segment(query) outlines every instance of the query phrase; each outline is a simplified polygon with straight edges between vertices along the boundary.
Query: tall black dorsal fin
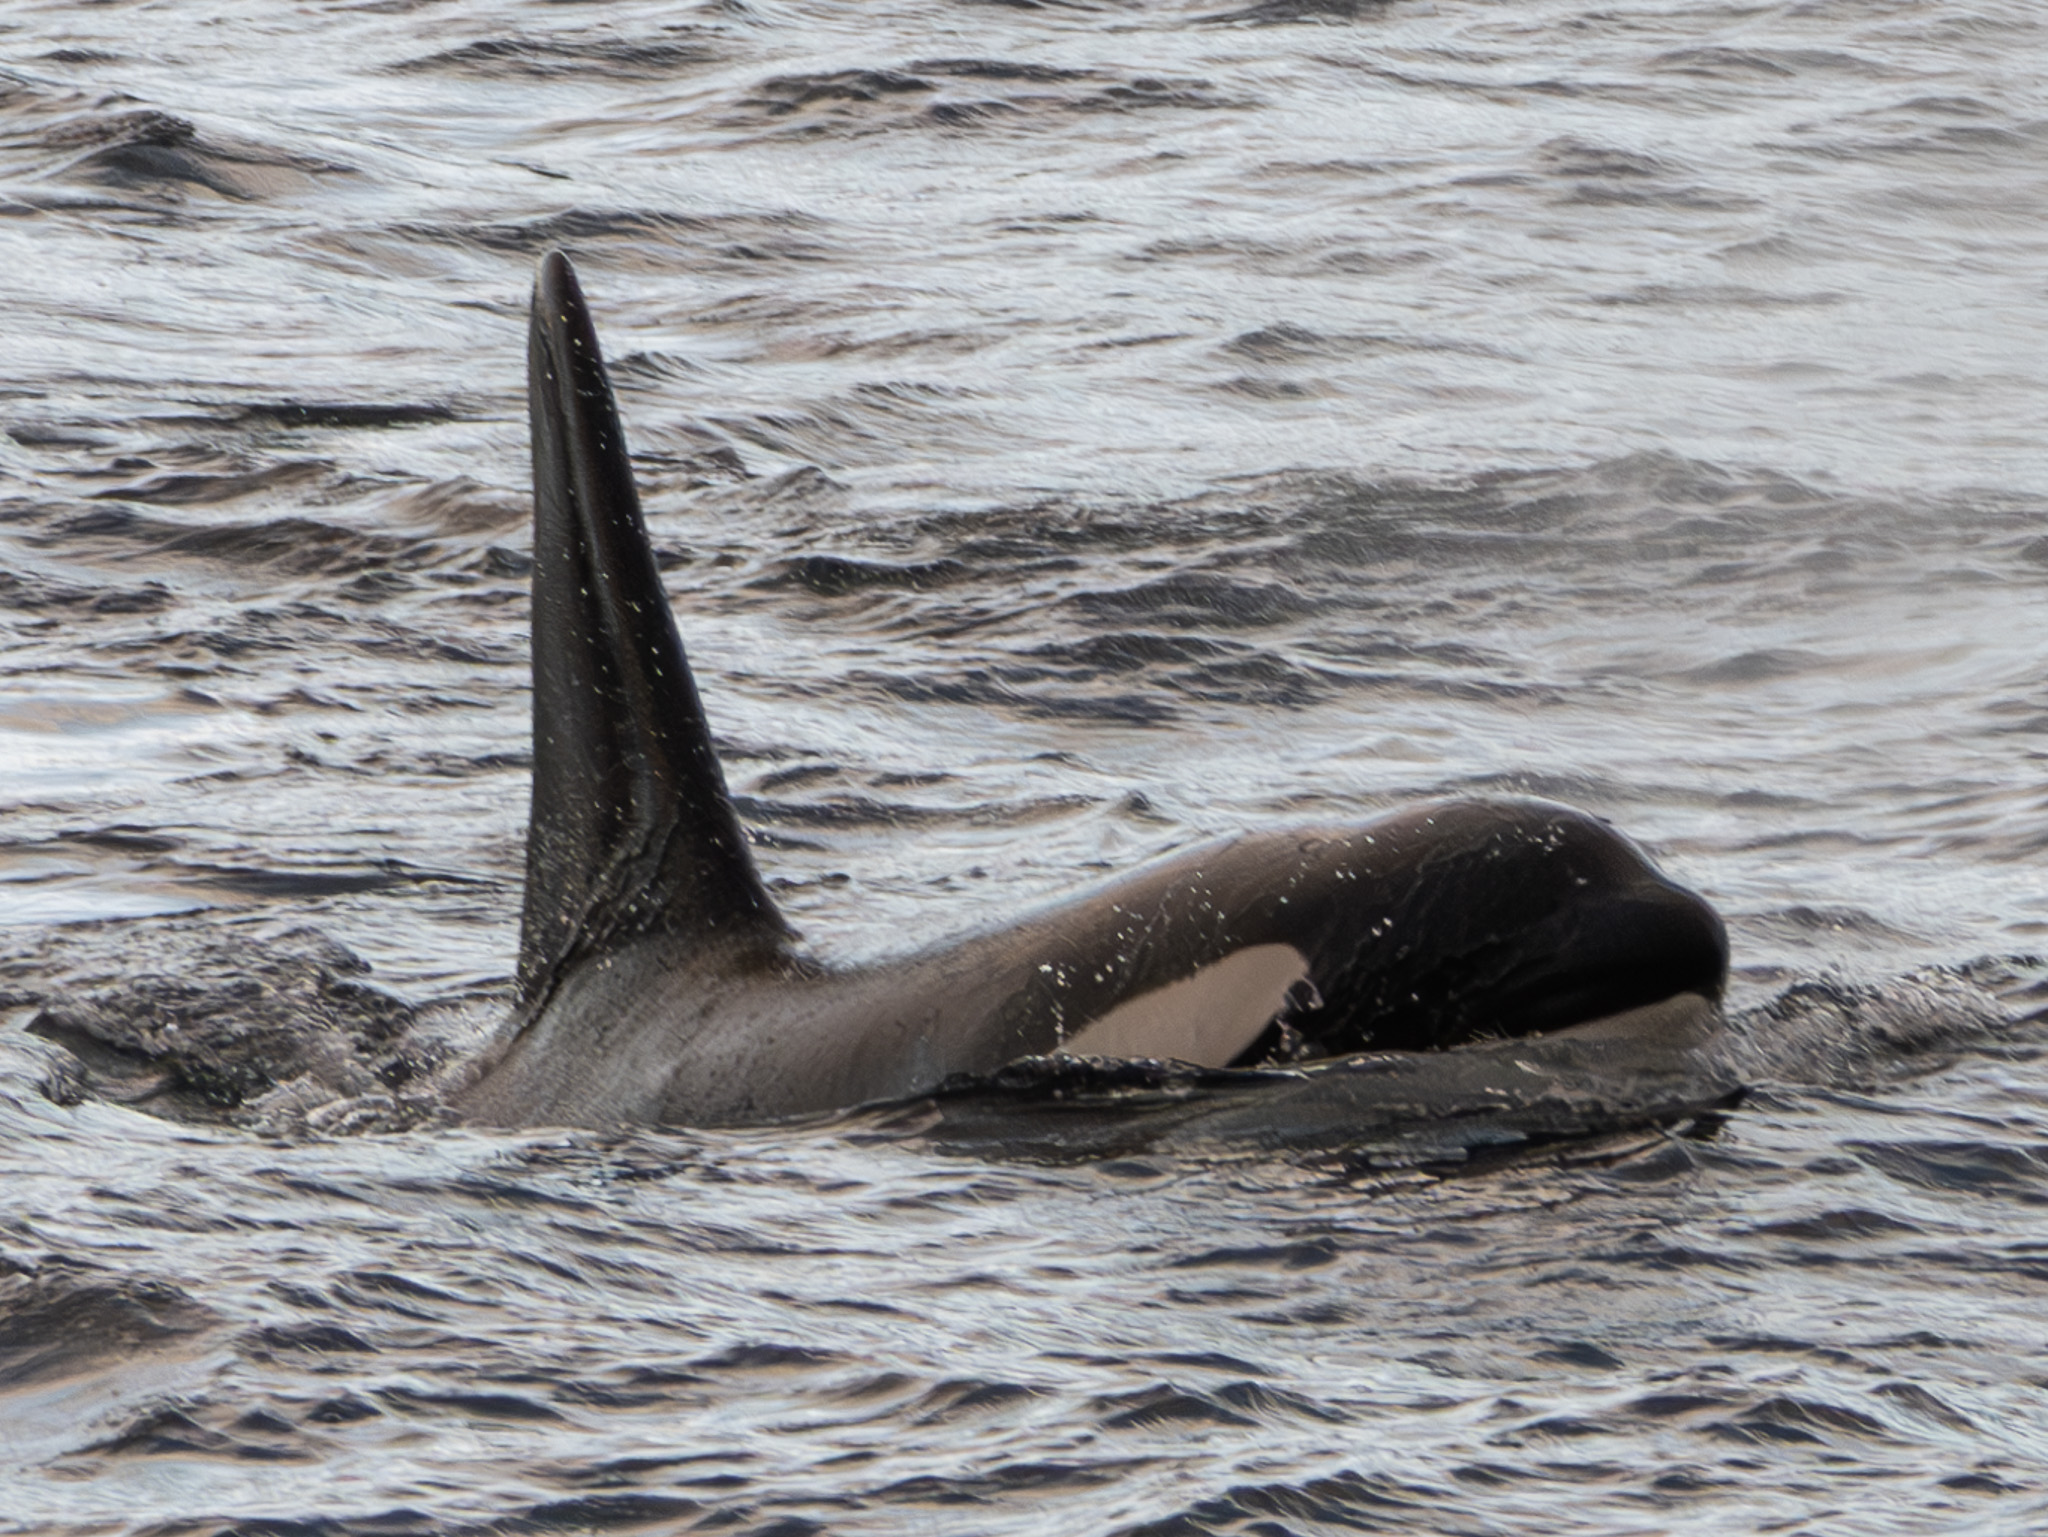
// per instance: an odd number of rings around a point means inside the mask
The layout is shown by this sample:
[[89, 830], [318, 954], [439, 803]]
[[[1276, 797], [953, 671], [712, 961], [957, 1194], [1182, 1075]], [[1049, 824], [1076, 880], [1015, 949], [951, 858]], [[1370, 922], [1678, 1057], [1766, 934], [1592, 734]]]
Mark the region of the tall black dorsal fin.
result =
[[523, 998], [538, 1002], [564, 963], [651, 932], [772, 944], [789, 932], [758, 876], [728, 796], [699, 698], [647, 538], [626, 447], [590, 317], [570, 262], [552, 251], [540, 262], [531, 315], [528, 383], [536, 522], [532, 590], [533, 778], [520, 975]]

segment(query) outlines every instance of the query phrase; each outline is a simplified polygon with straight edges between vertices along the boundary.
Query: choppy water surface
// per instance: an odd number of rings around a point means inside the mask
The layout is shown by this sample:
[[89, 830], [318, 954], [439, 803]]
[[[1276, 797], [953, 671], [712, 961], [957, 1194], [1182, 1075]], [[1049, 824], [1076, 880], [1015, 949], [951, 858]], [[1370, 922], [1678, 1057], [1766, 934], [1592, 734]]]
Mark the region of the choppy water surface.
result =
[[[2048, 648], [2046, 19], [2030, 4], [1169, 0], [1136, 3], [56, 4], [0, 15], [0, 798], [0, 1483], [7, 1531], [1526, 1532], [2038, 1530], [2048, 1503], [2048, 1066], [2023, 1014], [2044, 930]], [[1250, 1154], [1047, 1165], [944, 1151], [873, 1121], [741, 1135], [484, 1135], [428, 1125], [434, 1072], [489, 1028], [515, 947], [526, 784], [524, 306], [534, 255], [558, 243], [577, 256], [611, 352], [661, 554], [760, 857], [818, 949], [852, 957], [983, 921], [1199, 836], [1471, 789], [1545, 793], [1612, 817], [1729, 915], [1752, 1098], [1723, 1125], [1460, 1178]]]

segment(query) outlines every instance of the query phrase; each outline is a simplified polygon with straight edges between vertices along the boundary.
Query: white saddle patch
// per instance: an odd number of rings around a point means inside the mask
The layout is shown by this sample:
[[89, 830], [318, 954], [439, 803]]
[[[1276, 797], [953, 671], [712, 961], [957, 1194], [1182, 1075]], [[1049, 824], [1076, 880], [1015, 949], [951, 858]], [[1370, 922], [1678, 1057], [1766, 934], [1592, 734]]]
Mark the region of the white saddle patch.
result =
[[1169, 1058], [1207, 1067], [1225, 1067], [1258, 1037], [1285, 1005], [1290, 988], [1308, 976], [1307, 957], [1290, 945], [1274, 943], [1247, 947], [1170, 984], [1127, 1000], [1070, 1035], [1060, 1049], [1071, 1055], [1122, 1058]]

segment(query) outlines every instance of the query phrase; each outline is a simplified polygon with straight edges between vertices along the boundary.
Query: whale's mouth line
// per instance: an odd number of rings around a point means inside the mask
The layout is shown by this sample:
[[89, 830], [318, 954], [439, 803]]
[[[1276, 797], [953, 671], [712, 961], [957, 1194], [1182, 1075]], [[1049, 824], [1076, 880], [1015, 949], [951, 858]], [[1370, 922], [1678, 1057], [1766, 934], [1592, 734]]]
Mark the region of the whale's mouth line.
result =
[[1588, 972], [1568, 981], [1563, 987], [1541, 989], [1534, 997], [1516, 1000], [1497, 1010], [1495, 1025], [1482, 1024], [1470, 1030], [1469, 1039], [1540, 1039], [1583, 1028], [1610, 1018], [1655, 1008], [1682, 996], [1700, 996], [1717, 1004], [1720, 991], [1718, 980], [1673, 985], [1668, 973], [1657, 974], [1647, 966], [1634, 973]]
[[1655, 986], [1617, 988], [1611, 978], [1595, 977], [1578, 986], [1544, 996], [1540, 1002], [1509, 1005], [1476, 1022], [1464, 1021], [1433, 1039], [1417, 1042], [1411, 1029], [1398, 1040], [1370, 1036], [1332, 1051], [1304, 1050], [1297, 1030], [1283, 1013], [1254, 1041], [1226, 1064], [1232, 1070], [1303, 1069], [1363, 1056], [1407, 1056], [1429, 1058], [1510, 1041], [1540, 1041], [1597, 1034], [1622, 1021], [1636, 1022], [1676, 1008], [1718, 1017], [1721, 1005], [1719, 982], [1672, 985], [1664, 978]]

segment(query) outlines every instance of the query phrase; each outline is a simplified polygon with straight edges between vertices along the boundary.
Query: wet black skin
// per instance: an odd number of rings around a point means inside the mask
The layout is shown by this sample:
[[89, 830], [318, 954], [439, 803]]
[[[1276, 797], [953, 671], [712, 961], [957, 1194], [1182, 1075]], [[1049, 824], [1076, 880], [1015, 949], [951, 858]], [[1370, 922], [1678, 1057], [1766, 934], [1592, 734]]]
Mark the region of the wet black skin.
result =
[[[1468, 800], [1420, 805], [1365, 824], [1254, 833], [1176, 855], [1017, 921], [871, 966], [834, 970], [801, 953], [761, 881], [733, 810], [646, 535], [594, 329], [569, 262], [557, 252], [543, 259], [534, 297], [529, 380], [536, 506], [533, 633], [535, 768], [518, 1011], [462, 1101], [472, 1118], [499, 1124], [720, 1123], [757, 1121], [924, 1093], [955, 1074], [987, 1074], [1018, 1058], [1051, 1052], [1111, 1010], [1257, 946], [1292, 946], [1307, 970], [1237, 1065], [1372, 1052], [1445, 1053], [1484, 1040], [1592, 1030], [1592, 1038], [1694, 1036], [1716, 1009], [1728, 965], [1724, 926], [1703, 899], [1664, 878], [1628, 840], [1588, 815], [1538, 801]], [[1409, 1075], [1426, 1109], [1427, 1067]]]

